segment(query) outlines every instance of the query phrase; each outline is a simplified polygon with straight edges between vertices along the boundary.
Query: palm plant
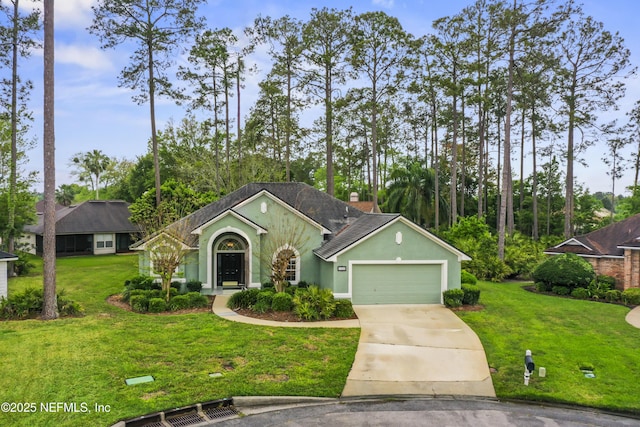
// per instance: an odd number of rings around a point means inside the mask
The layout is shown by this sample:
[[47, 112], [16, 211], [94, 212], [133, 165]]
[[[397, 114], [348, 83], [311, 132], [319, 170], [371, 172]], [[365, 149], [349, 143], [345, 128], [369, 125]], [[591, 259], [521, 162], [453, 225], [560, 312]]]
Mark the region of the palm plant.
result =
[[395, 167], [391, 171], [387, 194], [386, 210], [390, 212], [398, 212], [420, 225], [428, 227], [434, 216], [435, 188], [435, 177], [432, 169], [426, 168], [420, 161], [408, 158]]

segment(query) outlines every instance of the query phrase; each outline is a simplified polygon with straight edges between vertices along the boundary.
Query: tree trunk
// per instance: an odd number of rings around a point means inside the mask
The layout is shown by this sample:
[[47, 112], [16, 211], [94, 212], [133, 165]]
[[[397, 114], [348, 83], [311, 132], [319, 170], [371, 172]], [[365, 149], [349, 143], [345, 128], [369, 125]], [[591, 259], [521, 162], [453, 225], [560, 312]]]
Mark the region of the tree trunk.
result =
[[44, 298], [42, 320], [50, 320], [58, 317], [56, 290], [56, 265], [55, 206], [55, 152], [54, 101], [54, 0], [44, 0], [44, 132], [43, 138], [44, 156], [44, 205], [43, 268], [43, 294]]
[[454, 90], [452, 100], [452, 116], [453, 126], [451, 162], [450, 196], [450, 214], [449, 225], [452, 226], [457, 222], [457, 137], [458, 129], [457, 106], [457, 79], [455, 66], [454, 65], [453, 74], [453, 80]]
[[377, 87], [374, 79], [372, 87], [372, 120], [371, 124], [372, 128], [371, 138], [372, 154], [372, 165], [373, 183], [372, 194], [373, 210], [375, 214], [380, 212], [378, 205], [378, 175], [377, 152]]
[[[512, 27], [509, 42], [509, 57], [508, 70], [507, 93], [505, 114], [504, 135], [504, 143], [503, 150], [504, 156], [502, 176], [502, 188], [500, 204], [500, 210], [498, 216], [498, 257], [502, 260], [504, 260], [507, 214], [508, 207], [510, 200], [512, 206], [511, 183], [511, 140], [511, 119], [512, 109], [513, 87], [514, 60], [515, 52], [515, 28]], [[514, 10], [515, 8], [515, 0], [514, 1]]]
[[238, 159], [238, 171], [240, 183], [244, 184], [244, 179], [242, 165], [242, 145], [241, 114], [241, 82], [242, 60], [240, 56], [238, 56], [238, 64], [236, 80], [237, 112], [237, 137]]
[[567, 155], [566, 180], [565, 205], [564, 234], [564, 238], [570, 238], [573, 234], [574, 200], [574, 139], [575, 117], [575, 99], [576, 74], [577, 72], [574, 68], [572, 84], [570, 91], [569, 102], [569, 119], [568, 132]]
[[538, 222], [538, 211], [537, 188], [538, 184], [537, 179], [537, 158], [536, 135], [537, 129], [535, 115], [535, 106], [532, 110], [531, 129], [532, 127], [532, 167], [533, 171], [532, 182], [532, 199], [533, 221], [532, 238], [537, 241], [539, 239]]
[[149, 59], [148, 63], [149, 91], [150, 120], [151, 124], [151, 129], [152, 147], [154, 168], [155, 192], [156, 206], [159, 206], [161, 201], [161, 188], [159, 154], [156, 125], [155, 108], [155, 89], [153, 57], [153, 49], [151, 40], [147, 40], [148, 57]]
[[462, 132], [462, 148], [461, 171], [461, 175], [460, 179], [461, 183], [460, 198], [460, 216], [465, 216], [465, 201], [466, 179], [466, 136], [465, 113], [465, 104], [464, 91], [461, 98]]
[[233, 187], [231, 183], [230, 160], [230, 129], [229, 94], [229, 76], [228, 67], [225, 60], [224, 77], [224, 84], [225, 106], [225, 145], [226, 165], [227, 181], [227, 185]]
[[333, 159], [333, 114], [332, 95], [331, 70], [326, 67], [325, 70], [325, 122], [326, 144], [326, 187], [327, 194], [334, 196], [334, 182]]
[[[11, 150], [10, 171], [9, 184], [7, 230], [8, 230], [8, 252], [13, 253], [15, 249], [15, 238], [16, 234], [15, 225], [17, 181], [17, 135], [18, 131], [17, 104], [18, 59], [19, 25], [19, 0], [14, 0], [14, 6], [12, 28], [12, 67], [11, 90]], [[15, 276], [13, 261], [7, 266], [8, 276]]]

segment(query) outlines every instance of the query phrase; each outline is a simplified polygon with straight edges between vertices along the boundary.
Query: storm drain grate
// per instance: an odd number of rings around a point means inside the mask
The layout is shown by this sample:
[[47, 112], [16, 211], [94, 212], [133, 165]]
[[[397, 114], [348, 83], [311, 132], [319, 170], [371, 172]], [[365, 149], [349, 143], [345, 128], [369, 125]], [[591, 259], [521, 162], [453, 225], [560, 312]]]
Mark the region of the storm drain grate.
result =
[[204, 412], [208, 418], [213, 420], [233, 416], [238, 415], [238, 411], [234, 407], [230, 406], [220, 406], [215, 408], [210, 408], [204, 411]]
[[168, 423], [173, 427], [178, 427], [189, 426], [200, 423], [204, 421], [197, 413], [190, 413], [170, 418], [167, 418], [166, 421]]

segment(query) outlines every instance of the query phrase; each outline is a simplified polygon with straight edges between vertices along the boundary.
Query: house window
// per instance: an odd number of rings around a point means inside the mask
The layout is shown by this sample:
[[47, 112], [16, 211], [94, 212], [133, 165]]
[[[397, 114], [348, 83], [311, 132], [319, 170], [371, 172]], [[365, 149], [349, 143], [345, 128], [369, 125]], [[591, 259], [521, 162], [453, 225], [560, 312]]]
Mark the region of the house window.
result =
[[284, 271], [284, 279], [290, 283], [295, 284], [300, 280], [300, 257], [299, 253], [296, 249], [289, 246], [290, 245], [286, 245], [282, 247], [274, 254], [273, 259], [274, 263], [279, 259], [287, 260], [286, 267]]
[[111, 234], [97, 234], [96, 237], [96, 248], [100, 249], [107, 248], [112, 248], [114, 243], [113, 242], [113, 235]]
[[232, 237], [230, 237], [222, 240], [218, 245], [217, 250], [220, 251], [244, 251], [244, 245], [239, 240]]
[[285, 278], [288, 282], [296, 282], [298, 281], [297, 272], [297, 260], [295, 256], [296, 255], [292, 253], [294, 251], [288, 251], [291, 252], [291, 258], [290, 258], [286, 269]]

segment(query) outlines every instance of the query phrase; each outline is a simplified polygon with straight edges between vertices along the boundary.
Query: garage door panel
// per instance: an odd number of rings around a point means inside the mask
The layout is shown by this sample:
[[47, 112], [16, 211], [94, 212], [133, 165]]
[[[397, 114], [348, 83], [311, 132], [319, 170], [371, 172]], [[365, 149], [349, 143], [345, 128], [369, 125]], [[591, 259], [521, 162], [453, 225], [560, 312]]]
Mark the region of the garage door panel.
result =
[[441, 264], [353, 264], [352, 269], [352, 298], [354, 304], [372, 304], [433, 303], [438, 304], [441, 300]]

